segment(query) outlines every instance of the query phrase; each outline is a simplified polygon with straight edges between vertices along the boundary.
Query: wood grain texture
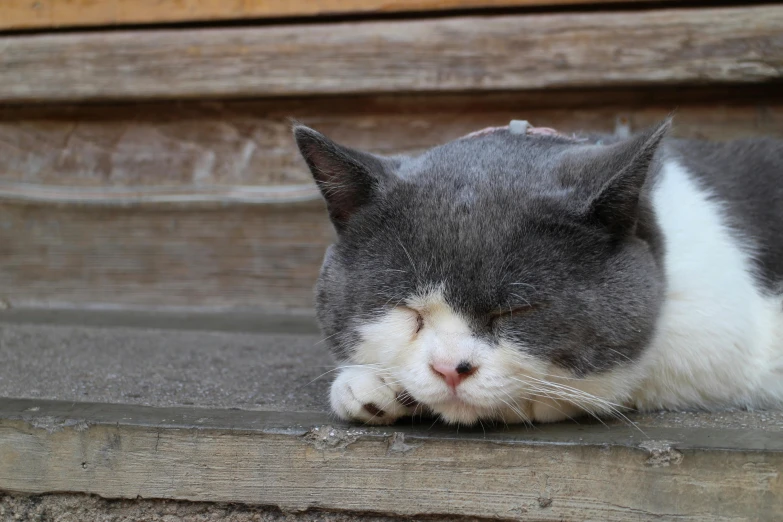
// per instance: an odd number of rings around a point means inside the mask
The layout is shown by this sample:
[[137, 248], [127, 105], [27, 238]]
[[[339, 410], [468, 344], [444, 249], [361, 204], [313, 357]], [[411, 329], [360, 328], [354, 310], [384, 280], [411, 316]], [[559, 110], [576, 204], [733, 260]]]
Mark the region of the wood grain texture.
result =
[[[448, 433], [435, 436], [403, 426], [380, 430], [309, 424], [313, 416], [288, 414], [287, 424], [268, 430], [276, 415], [265, 412], [255, 412], [167, 409], [163, 422], [150, 425], [138, 421], [140, 408], [118, 406], [126, 414], [112, 423], [77, 414], [80, 406], [71, 407], [71, 415], [63, 418], [45, 416], [47, 408], [38, 404], [40, 412], [28, 420], [0, 419], [0, 489], [30, 493], [59, 491], [86, 492], [108, 498], [160, 498], [270, 505], [294, 512], [311, 508], [417, 516], [473, 516], [511, 520], [560, 521], [564, 520], [725, 522], [776, 520], [783, 509], [783, 484], [780, 480], [783, 452], [771, 450], [705, 449], [663, 439], [609, 442], [614, 436], [601, 426], [579, 430], [597, 443], [556, 443], [538, 432], [505, 437]], [[98, 413], [117, 406], [85, 405], [81, 409]], [[753, 433], [735, 430], [734, 438], [753, 437]]]
[[517, 7], [586, 4], [610, 4], [639, 2], [643, 0], [240, 0], [187, 0], [183, 1], [129, 0], [4, 0], [0, 13], [0, 30], [68, 27], [77, 26], [105, 26], [129, 24], [146, 24], [290, 17], [305, 17], [321, 15], [369, 14], [467, 9], [478, 9], [492, 7]]
[[[484, 127], [519, 118], [565, 131], [611, 131], [618, 117], [626, 117], [636, 130], [663, 118], [678, 106], [675, 130], [677, 135], [718, 139], [757, 135], [783, 136], [783, 91], [745, 88], [732, 90], [630, 91], [353, 98], [246, 102], [24, 107], [0, 109], [0, 195], [16, 189], [15, 197], [0, 200], [0, 301], [12, 306], [205, 307], [248, 307], [272, 310], [305, 309], [312, 307], [312, 290], [324, 250], [334, 236], [320, 203], [269, 205], [252, 198], [197, 199], [205, 195], [240, 195], [293, 185], [313, 195], [311, 178], [294, 147], [287, 117], [294, 115], [348, 145], [384, 153], [414, 152]], [[188, 197], [171, 204], [144, 204], [132, 194], [154, 197], [171, 194]], [[67, 204], [90, 197], [115, 199], [112, 205], [87, 206]]]
[[507, 90], [626, 85], [665, 85], [691, 83], [756, 83], [780, 80], [783, 72], [783, 5], [763, 5], [738, 8], [686, 9], [580, 14], [567, 13], [520, 16], [465, 17], [410, 21], [340, 23], [242, 28], [130, 31], [12, 36], [0, 38], [0, 100], [12, 102], [171, 98], [279, 96], [325, 94]]
[[236, 187], [311, 185], [311, 178], [291, 138], [289, 117], [295, 117], [347, 145], [384, 154], [414, 153], [485, 127], [504, 124], [513, 119], [527, 119], [536, 125], [553, 127], [565, 132], [591, 131], [612, 132], [618, 118], [626, 117], [632, 130], [640, 130], [676, 110], [675, 136], [715, 139], [767, 135], [783, 137], [783, 88], [743, 88], [725, 89], [627, 90], [468, 95], [369, 97], [245, 102], [203, 102], [164, 104], [0, 107], [0, 182], [68, 187], [71, 192], [83, 187], [105, 187], [114, 189], [168, 187], [169, 192], [193, 186], [201, 194], [221, 186], [226, 192]]
[[320, 200], [320, 193], [313, 183], [279, 186], [242, 186], [222, 187], [218, 186], [144, 187], [88, 187], [56, 186], [0, 181], [0, 201], [12, 202], [105, 207], [116, 207], [162, 205], [189, 205], [193, 207], [204, 205], [209, 206], [239, 204], [265, 205], [272, 204], [293, 204]]
[[0, 301], [12, 306], [51, 307], [67, 306], [182, 307], [243, 307], [272, 310], [312, 308], [313, 286], [326, 246], [333, 241], [332, 229], [320, 202], [288, 206], [248, 206], [153, 209], [126, 208], [121, 209], [62, 208], [58, 206], [3, 204], [0, 209]]

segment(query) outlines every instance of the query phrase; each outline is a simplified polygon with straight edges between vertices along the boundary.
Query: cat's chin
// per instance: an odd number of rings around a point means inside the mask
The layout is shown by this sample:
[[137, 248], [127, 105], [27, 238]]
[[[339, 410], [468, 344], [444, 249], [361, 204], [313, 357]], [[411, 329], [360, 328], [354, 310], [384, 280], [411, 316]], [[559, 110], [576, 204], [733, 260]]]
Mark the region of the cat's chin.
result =
[[461, 425], [472, 425], [476, 424], [481, 420], [492, 418], [493, 410], [471, 404], [465, 401], [458, 399], [431, 406], [431, 410], [446, 424]]
[[532, 421], [549, 422], [558, 421], [568, 417], [562, 414], [562, 410], [534, 410], [535, 402], [523, 400], [514, 401], [516, 406], [512, 407], [507, 404], [475, 404], [463, 399], [454, 398], [453, 400], [440, 402], [427, 408], [446, 424], [455, 425], [471, 426], [484, 422], [501, 422], [507, 424], [523, 423], [528, 424]]

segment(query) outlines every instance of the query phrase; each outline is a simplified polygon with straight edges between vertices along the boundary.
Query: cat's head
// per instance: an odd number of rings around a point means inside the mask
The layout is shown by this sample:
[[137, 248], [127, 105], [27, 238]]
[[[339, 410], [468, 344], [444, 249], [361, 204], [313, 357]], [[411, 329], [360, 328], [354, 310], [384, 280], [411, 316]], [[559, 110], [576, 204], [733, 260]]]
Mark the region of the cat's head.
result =
[[339, 238], [326, 254], [317, 288], [317, 314], [328, 343], [340, 359], [381, 368], [403, 389], [449, 422], [469, 423], [498, 416], [522, 398], [534, 400], [556, 392], [540, 383], [554, 377], [585, 380], [635, 363], [652, 337], [663, 296], [662, 239], [651, 208], [650, 191], [660, 164], [656, 153], [669, 125], [667, 121], [635, 137], [607, 145], [580, 142], [559, 137], [519, 135], [503, 130], [451, 142], [414, 157], [382, 157], [349, 149], [302, 125], [294, 128], [295, 139], [325, 199]]

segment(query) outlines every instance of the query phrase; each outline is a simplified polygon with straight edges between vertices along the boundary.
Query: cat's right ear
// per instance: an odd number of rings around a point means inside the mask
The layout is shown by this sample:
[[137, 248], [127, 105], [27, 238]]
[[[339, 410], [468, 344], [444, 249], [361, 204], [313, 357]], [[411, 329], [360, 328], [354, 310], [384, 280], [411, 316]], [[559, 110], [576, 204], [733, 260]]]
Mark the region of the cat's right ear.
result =
[[301, 125], [294, 125], [293, 132], [298, 148], [309, 168], [317, 185], [326, 201], [331, 220], [338, 232], [343, 231], [352, 215], [363, 206], [370, 202], [380, 189], [382, 184], [393, 178], [391, 161], [371, 154], [351, 149], [335, 143], [322, 134], [308, 127]]

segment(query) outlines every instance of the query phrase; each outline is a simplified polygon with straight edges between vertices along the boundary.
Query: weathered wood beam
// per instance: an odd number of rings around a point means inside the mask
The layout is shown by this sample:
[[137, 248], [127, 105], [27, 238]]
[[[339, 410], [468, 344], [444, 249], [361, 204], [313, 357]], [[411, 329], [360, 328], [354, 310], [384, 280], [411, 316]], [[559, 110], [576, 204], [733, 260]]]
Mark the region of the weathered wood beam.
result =
[[335, 425], [326, 414], [172, 408], [5, 399], [0, 400], [0, 489], [37, 494], [58, 491], [85, 492], [108, 498], [158, 498], [270, 505], [293, 511], [314, 508], [410, 516], [479, 517], [503, 520], [704, 521], [772, 520], [783, 510], [783, 485], [779, 479], [783, 456], [780, 432], [745, 429], [695, 428], [643, 426], [643, 433], [626, 426], [545, 425], [532, 430], [523, 426], [500, 430], [437, 428], [396, 426], [380, 429]]
[[619, 116], [626, 118], [633, 131], [653, 123], [677, 108], [674, 131], [679, 136], [719, 139], [755, 135], [783, 136], [783, 90], [747, 87], [729, 90], [707, 89], [664, 91], [561, 92], [262, 101], [254, 102], [0, 107], [0, 302], [13, 306], [208, 307], [248, 307], [272, 310], [313, 307], [312, 289], [325, 248], [334, 237], [321, 203], [303, 201], [318, 198], [309, 174], [294, 147], [287, 116], [295, 116], [348, 145], [385, 153], [416, 152], [475, 130], [519, 118], [564, 131], [612, 131]]
[[250, 308], [270, 310], [308, 309], [313, 306], [313, 286], [327, 245], [333, 241], [333, 232], [320, 202], [291, 205], [192, 205], [145, 209], [134, 207], [74, 207], [48, 203], [4, 202], [0, 207], [0, 305], [42, 307], [96, 306], [153, 308], [158, 307]]
[[147, 24], [291, 17], [307, 17], [323, 15], [350, 15], [514, 7], [578, 5], [583, 4], [611, 4], [632, 3], [668, 0], [248, 0], [241, 1], [199, 0], [164, 2], [156, 0], [5, 0], [1, 9], [0, 30], [19, 29], [40, 29], [79, 26], [105, 26], [129, 24]]
[[530, 92], [507, 94], [326, 98], [220, 102], [197, 102], [69, 106], [64, 105], [0, 107], [0, 181], [13, 183], [17, 196], [26, 185], [34, 193], [29, 199], [56, 197], [51, 188], [66, 187], [63, 197], [96, 195], [87, 188], [114, 187], [107, 197], [131, 197], [130, 189], [160, 188], [155, 194], [177, 198], [189, 187], [198, 187], [192, 196], [214, 196], [227, 201], [267, 201], [283, 194], [237, 191], [237, 187], [312, 185], [312, 180], [292, 141], [289, 117], [293, 117], [348, 145], [387, 154], [414, 153], [485, 127], [504, 124], [513, 119], [527, 119], [535, 125], [554, 127], [564, 132], [593, 131], [612, 132], [619, 117], [626, 119], [631, 130], [640, 130], [676, 110], [674, 134], [678, 136], [715, 139], [767, 135], [783, 137], [783, 89], [744, 86], [737, 88], [707, 88], [691, 89]]
[[0, 38], [0, 101], [13, 102], [215, 97], [283, 96], [325, 94], [506, 90], [600, 86], [747, 83], [775, 82], [783, 77], [783, 5], [762, 5], [742, 8], [681, 9], [583, 14], [566, 13], [517, 16], [468, 17], [410, 21], [340, 23], [242, 28], [131, 31], [10, 36]]

